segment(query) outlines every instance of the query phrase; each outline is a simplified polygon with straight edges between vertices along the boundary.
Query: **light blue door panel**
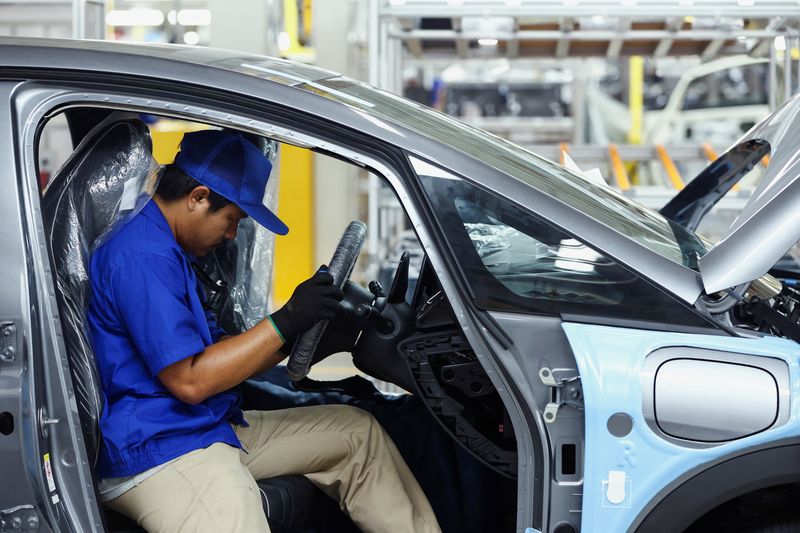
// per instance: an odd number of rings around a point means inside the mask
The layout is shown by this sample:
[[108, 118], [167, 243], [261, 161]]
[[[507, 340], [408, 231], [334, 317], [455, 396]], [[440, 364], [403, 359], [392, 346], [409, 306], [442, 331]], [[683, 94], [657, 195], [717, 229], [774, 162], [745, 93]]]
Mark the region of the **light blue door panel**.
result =
[[[582, 529], [583, 533], [602, 532], [625, 532], [652, 498], [672, 481], [698, 466], [741, 449], [786, 437], [800, 435], [798, 412], [800, 393], [800, 346], [793, 341], [772, 337], [754, 339], [649, 331], [572, 323], [564, 323], [563, 327], [574, 353], [582, 380], [586, 423], [584, 487], [582, 511]], [[668, 347], [690, 347], [781, 359], [787, 363], [790, 372], [791, 408], [788, 423], [755, 435], [709, 448], [690, 448], [664, 440], [648, 427], [643, 416], [641, 373], [646, 356], [655, 350]], [[608, 417], [620, 412], [629, 414], [634, 420], [632, 432], [622, 438], [613, 437], [607, 428]], [[609, 495], [609, 482], [613, 489]]]

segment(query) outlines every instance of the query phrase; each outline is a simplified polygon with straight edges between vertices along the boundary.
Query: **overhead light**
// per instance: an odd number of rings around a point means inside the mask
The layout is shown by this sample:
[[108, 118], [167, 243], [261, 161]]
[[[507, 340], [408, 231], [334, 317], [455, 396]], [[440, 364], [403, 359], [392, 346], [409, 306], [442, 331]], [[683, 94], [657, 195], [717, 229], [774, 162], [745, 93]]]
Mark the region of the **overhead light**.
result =
[[637, 4], [637, 0], [619, 0], [621, 5], [632, 6]]
[[480, 38], [482, 39], [478, 39], [478, 44], [482, 46], [496, 46], [498, 43], [498, 39], [490, 38]]
[[504, 0], [506, 5], [513, 6], [517, 6], [521, 5], [522, 1], [523, 0]]
[[208, 9], [180, 9], [177, 14], [177, 19], [178, 23], [184, 26], [206, 26], [210, 24], [211, 20], [211, 11]]
[[562, 0], [562, 4], [571, 6], [578, 5], [579, 1], [577, 0]]
[[184, 33], [183, 38], [185, 44], [190, 45], [196, 45], [199, 43], [200, 39], [198, 32], [193, 31], [189, 31]]
[[167, 14], [167, 19], [169, 23], [173, 25], [180, 24], [183, 26], [206, 26], [210, 24], [211, 20], [211, 12], [207, 9], [183, 9], [178, 11], [174, 10], [170, 10]]
[[393, 6], [399, 6], [404, 5], [406, 4], [406, 0], [389, 0], [389, 4]]
[[737, 41], [741, 42], [745, 42], [747, 41], [747, 37], [743, 35], [737, 37]]
[[138, 8], [127, 10], [113, 10], [108, 12], [106, 16], [106, 24], [110, 26], [160, 26], [164, 21], [164, 16], [162, 12], [154, 9]]
[[777, 36], [774, 40], [774, 46], [777, 51], [785, 51], [786, 49], [786, 41], [784, 36]]
[[277, 41], [278, 47], [281, 52], [285, 52], [289, 50], [291, 46], [291, 40], [289, 34], [284, 31], [279, 33]]
[[594, 15], [591, 20], [594, 24], [599, 25], [603, 24], [605, 21], [605, 17], [602, 15]]
[[464, 0], [447, 0], [447, 4], [450, 5], [462, 5], [464, 2]]
[[754, 4], [754, 0], [737, 0], [737, 4], [740, 6], [753, 6]]
[[682, 6], [689, 6], [694, 5], [694, 0], [678, 0], [678, 4]]

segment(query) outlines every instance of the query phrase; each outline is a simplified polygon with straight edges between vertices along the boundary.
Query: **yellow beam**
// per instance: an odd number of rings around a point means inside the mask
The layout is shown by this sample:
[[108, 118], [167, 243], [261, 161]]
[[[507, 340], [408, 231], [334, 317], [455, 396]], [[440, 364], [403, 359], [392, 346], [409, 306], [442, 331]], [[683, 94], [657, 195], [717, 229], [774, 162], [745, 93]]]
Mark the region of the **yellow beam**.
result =
[[718, 155], [710, 144], [706, 142], [707, 143], [703, 143], [702, 147], [704, 154], [710, 163], [714, 161], [718, 158]]
[[631, 144], [641, 144], [642, 140], [643, 118], [643, 100], [644, 78], [644, 59], [640, 56], [633, 56], [629, 58], [629, 93], [630, 129], [628, 133], [628, 142]]
[[665, 149], [663, 145], [655, 145], [656, 152], [667, 174], [668, 179], [675, 189], [681, 190], [684, 186], [684, 183], [677, 168]]
[[313, 153], [308, 149], [282, 144], [280, 149], [278, 215], [290, 228], [287, 236], [276, 236], [275, 247], [274, 278], [272, 296], [274, 305], [279, 306], [288, 301], [297, 285], [311, 276], [314, 272], [313, 255], [314, 242], [313, 231], [314, 196], [313, 191]]
[[630, 181], [619, 154], [619, 150], [616, 144], [609, 144], [608, 148], [608, 152], [614, 179], [618, 188], [622, 190], [629, 190], [631, 186]]
[[[306, 46], [300, 41], [301, 23], [303, 26], [303, 30], [311, 31], [311, 16], [310, 5], [306, 5], [305, 0], [283, 0], [284, 32], [288, 38], [288, 47], [280, 50], [281, 55], [288, 58], [300, 61], [313, 61], [315, 54], [314, 48], [310, 46]], [[299, 9], [303, 9], [304, 20], [300, 21]], [[304, 37], [311, 38], [310, 33]], [[303, 2], [303, 4], [298, 4], [298, 2]]]
[[560, 164], [563, 166], [565, 163], [565, 156], [568, 152], [569, 151], [569, 147], [567, 143], [563, 142], [559, 143], [559, 154]]
[[303, 21], [302, 19], [303, 34], [305, 38], [309, 38], [312, 34], [312, 22], [313, 18], [312, 5], [312, 0], [302, 0], [302, 5]]
[[159, 164], [165, 165], [173, 162], [184, 134], [191, 131], [196, 131], [209, 128], [207, 125], [180, 120], [162, 119], [149, 126], [152, 144], [153, 146], [152, 152], [154, 157]]

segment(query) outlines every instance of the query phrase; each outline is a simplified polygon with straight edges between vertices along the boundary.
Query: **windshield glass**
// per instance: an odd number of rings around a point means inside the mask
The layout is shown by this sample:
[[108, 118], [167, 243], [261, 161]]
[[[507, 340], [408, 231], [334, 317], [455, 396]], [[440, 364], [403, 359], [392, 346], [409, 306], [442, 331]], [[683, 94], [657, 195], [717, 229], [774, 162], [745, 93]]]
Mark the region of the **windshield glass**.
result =
[[698, 258], [708, 250], [694, 233], [668, 220], [656, 212], [630, 200], [609, 187], [592, 183], [578, 174], [509, 142], [419, 104], [354, 80], [342, 77], [334, 77], [299, 86], [307, 90], [378, 116], [435, 139], [473, 156], [555, 198], [667, 258], [685, 266], [696, 269]]

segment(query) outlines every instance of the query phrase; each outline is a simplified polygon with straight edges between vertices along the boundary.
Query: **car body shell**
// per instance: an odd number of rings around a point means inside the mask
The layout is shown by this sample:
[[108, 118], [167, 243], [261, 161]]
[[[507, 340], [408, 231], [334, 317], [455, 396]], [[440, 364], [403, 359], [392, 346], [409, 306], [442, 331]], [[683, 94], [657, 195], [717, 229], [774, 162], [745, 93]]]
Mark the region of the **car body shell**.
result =
[[[76, 414], [73, 388], [64, 354], [50, 265], [42, 232], [34, 149], [41, 123], [67, 108], [92, 107], [148, 112], [245, 130], [340, 158], [379, 174], [390, 183], [406, 212], [467, 339], [499, 393], [514, 424], [519, 455], [517, 529], [535, 528], [551, 531], [564, 524], [587, 531], [625, 531], [643, 527], [652, 511], [710, 468], [762, 449], [791, 446], [800, 429], [796, 413], [787, 409], [800, 393], [797, 343], [770, 336], [740, 336], [709, 321], [695, 328], [675, 324], [667, 316], [663, 324], [555, 314], [550, 316], [480, 309], [474, 305], [469, 283], [448, 246], [448, 238], [416, 179], [424, 173], [465, 181], [554, 225], [617, 262], [671, 299], [686, 313], [701, 315], [692, 305], [703, 293], [702, 271], [676, 262], [598, 220], [553, 192], [501, 169], [483, 154], [446, 141], [445, 134], [425, 130], [420, 124], [440, 125], [444, 133], [460, 133], [500, 153], [511, 149], [496, 138], [471, 130], [450, 118], [327, 71], [281, 60], [215, 49], [76, 41], [0, 39], [0, 182], [11, 194], [0, 197], [4, 223], [0, 241], [7, 243], [0, 272], [10, 282], [0, 293], [0, 323], [14, 323], [17, 357], [0, 363], [0, 410], [14, 414], [18, 429], [12, 438], [0, 439], [0, 467], [11, 479], [20, 480], [15, 489], [0, 488], [0, 511], [31, 507], [42, 529], [100, 530], [102, 524]], [[774, 420], [754, 433], [701, 444], [666, 434], [657, 419], [648, 416], [647, 392], [660, 383], [658, 373], [647, 369], [654, 353], [669, 348], [692, 351], [692, 358], [682, 352], [667, 361], [685, 358], [757, 369], [775, 377]], [[558, 420], [546, 423], [542, 413], [558, 387], [542, 379], [542, 368], [559, 369], [583, 382], [583, 406], [558, 406]], [[563, 182], [584, 179], [532, 154], [525, 161], [532, 173]], [[579, 451], [578, 473], [559, 473], [558, 460], [561, 442], [575, 443]], [[370, 109], [370, 97], [336, 89], [339, 82], [384, 102], [397, 102], [397, 118]], [[686, 525], [719, 502], [718, 498], [672, 515], [676, 525]], [[719, 365], [695, 379], [695, 390], [717, 386], [730, 391], [731, 383], [715, 381]], [[632, 429], [620, 438], [606, 427], [617, 412], [631, 417]], [[738, 480], [738, 495], [753, 487], [750, 477]], [[709, 352], [726, 352], [739, 363], [727, 363]], [[403, 113], [418, 114], [424, 121], [403, 120]], [[56, 490], [50, 490], [48, 470], [55, 474]]]

